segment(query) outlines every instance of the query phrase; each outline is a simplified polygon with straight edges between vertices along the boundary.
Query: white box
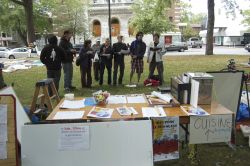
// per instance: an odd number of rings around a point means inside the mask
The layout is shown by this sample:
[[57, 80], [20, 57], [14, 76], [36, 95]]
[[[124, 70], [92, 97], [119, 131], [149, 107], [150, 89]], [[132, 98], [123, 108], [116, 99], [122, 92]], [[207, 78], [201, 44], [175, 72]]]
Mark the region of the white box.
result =
[[240, 125], [241, 130], [244, 136], [245, 137], [249, 137], [250, 135], [250, 126], [246, 125]]

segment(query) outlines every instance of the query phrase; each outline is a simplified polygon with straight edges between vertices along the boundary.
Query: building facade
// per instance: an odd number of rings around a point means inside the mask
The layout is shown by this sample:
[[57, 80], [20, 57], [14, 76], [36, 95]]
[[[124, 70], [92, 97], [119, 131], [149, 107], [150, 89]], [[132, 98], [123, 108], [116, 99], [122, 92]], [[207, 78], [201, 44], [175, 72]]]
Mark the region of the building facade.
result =
[[[114, 37], [120, 34], [122, 35], [126, 38], [128, 38], [135, 35], [134, 32], [133, 28], [129, 26], [129, 22], [133, 15], [132, 8], [131, 9], [133, 2], [134, 4], [134, 0], [110, 0], [111, 8], [111, 31], [112, 37]], [[101, 39], [109, 37], [108, 11], [108, 0], [93, 0], [90, 7], [88, 11], [89, 27], [90, 33], [93, 38], [101, 38]], [[176, 2], [171, 8], [166, 11], [166, 16], [173, 24], [177, 25], [180, 22], [180, 12], [179, 3], [177, 0]], [[179, 31], [178, 27], [176, 26], [176, 27], [175, 31]]]

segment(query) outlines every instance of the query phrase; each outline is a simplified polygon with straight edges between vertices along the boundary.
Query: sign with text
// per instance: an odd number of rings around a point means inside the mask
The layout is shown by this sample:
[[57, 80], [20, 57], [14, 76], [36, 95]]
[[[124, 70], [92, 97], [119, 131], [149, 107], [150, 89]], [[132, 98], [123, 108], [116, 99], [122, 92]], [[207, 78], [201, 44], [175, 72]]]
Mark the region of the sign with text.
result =
[[161, 161], [165, 160], [178, 159], [179, 157], [178, 141], [179, 137], [179, 117], [166, 117], [162, 118], [152, 118], [153, 136], [153, 155], [154, 161]]
[[231, 138], [232, 122], [232, 115], [230, 114], [226, 114], [224, 115], [219, 115], [199, 116], [190, 116], [190, 144], [213, 143], [224, 142], [229, 142]]

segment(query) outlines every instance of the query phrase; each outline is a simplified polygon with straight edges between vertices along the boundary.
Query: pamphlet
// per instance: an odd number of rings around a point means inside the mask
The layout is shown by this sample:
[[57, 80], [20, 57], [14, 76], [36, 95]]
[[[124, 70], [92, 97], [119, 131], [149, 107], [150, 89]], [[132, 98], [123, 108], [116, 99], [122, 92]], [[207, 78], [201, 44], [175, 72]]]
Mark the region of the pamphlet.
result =
[[191, 106], [180, 106], [183, 111], [188, 115], [191, 116], [189, 115], [204, 116], [211, 115], [209, 114], [205, 111], [205, 110], [198, 106], [197, 107]]
[[94, 108], [89, 112], [87, 116], [89, 117], [100, 118], [111, 118], [112, 114], [114, 109], [110, 108], [92, 107]]
[[85, 107], [84, 102], [85, 104], [85, 99], [81, 100], [64, 100], [62, 104], [61, 103], [60, 108], [69, 109], [79, 109]]
[[120, 115], [125, 116], [130, 115], [134, 115], [139, 113], [132, 107], [128, 107], [124, 106], [126, 107], [120, 107], [116, 108]]
[[147, 103], [146, 99], [144, 94], [130, 94], [132, 95], [127, 95], [127, 102], [130, 103]]
[[166, 114], [163, 108], [158, 106], [154, 106], [156, 107], [142, 107], [142, 111], [143, 117], [166, 117]]
[[124, 95], [112, 95], [107, 98], [108, 104], [126, 104], [127, 103], [126, 96]]

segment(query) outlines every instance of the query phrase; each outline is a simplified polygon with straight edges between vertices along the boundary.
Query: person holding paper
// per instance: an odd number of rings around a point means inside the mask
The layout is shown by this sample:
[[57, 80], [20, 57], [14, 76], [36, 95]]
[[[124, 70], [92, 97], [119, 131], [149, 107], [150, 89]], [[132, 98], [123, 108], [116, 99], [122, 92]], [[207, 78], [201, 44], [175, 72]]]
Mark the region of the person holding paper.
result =
[[105, 41], [105, 43], [101, 46], [100, 51], [100, 76], [99, 85], [102, 85], [103, 83], [103, 78], [105, 67], [107, 68], [108, 72], [108, 84], [111, 85], [111, 80], [112, 64], [113, 52], [110, 44], [110, 40], [108, 37]]
[[92, 83], [91, 70], [92, 64], [92, 60], [94, 56], [93, 51], [91, 47], [91, 40], [86, 40], [84, 43], [83, 47], [81, 49], [79, 54], [80, 58], [80, 65], [81, 79], [81, 83], [83, 89], [85, 87], [90, 88]]
[[163, 76], [163, 72], [164, 70], [162, 56], [164, 55], [165, 51], [164, 44], [160, 42], [159, 43], [159, 39], [160, 35], [156, 33], [156, 34], [153, 35], [153, 42], [150, 43], [147, 55], [147, 61], [149, 64], [149, 72], [148, 79], [151, 79], [154, 73], [155, 68], [157, 68], [158, 73], [159, 77], [160, 84], [161, 86], [164, 81]]
[[124, 37], [119, 35], [117, 38], [118, 42], [113, 44], [114, 59], [114, 63], [113, 80], [113, 85], [116, 85], [117, 81], [118, 66], [120, 69], [120, 73], [118, 81], [118, 84], [121, 85], [122, 83], [124, 72], [125, 67], [124, 60], [124, 55], [129, 53], [128, 49], [125, 43], [122, 42], [123, 38]]
[[142, 72], [143, 74], [143, 59], [146, 49], [146, 45], [144, 41], [143, 43], [142, 37], [143, 39], [143, 34], [142, 32], [138, 32], [136, 35], [136, 40], [131, 43], [130, 49], [131, 57], [132, 57], [131, 64], [130, 82], [131, 85], [132, 78], [135, 71], [138, 75], [138, 83], [139, 83], [141, 75]]
[[100, 39], [97, 39], [96, 42], [92, 47], [92, 48], [94, 52], [94, 56], [95, 54], [93, 61], [93, 67], [94, 73], [94, 77], [96, 81], [99, 81], [100, 63], [99, 62], [100, 56], [99, 58], [100, 48], [101, 45], [100, 44]]

